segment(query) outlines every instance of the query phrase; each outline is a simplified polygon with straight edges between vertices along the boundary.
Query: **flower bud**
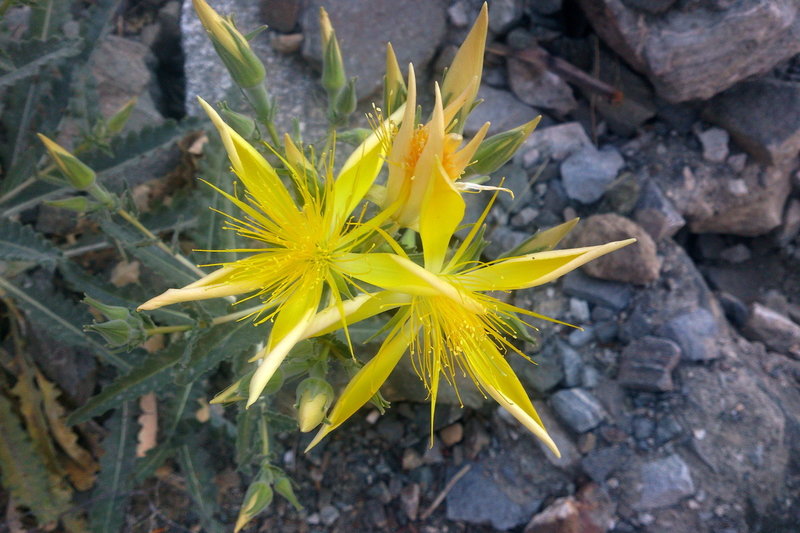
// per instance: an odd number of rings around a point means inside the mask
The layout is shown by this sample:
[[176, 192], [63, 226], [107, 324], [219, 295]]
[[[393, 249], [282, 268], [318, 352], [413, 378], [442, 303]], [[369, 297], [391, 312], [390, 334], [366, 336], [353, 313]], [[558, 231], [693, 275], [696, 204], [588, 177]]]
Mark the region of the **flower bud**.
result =
[[39, 138], [45, 146], [56, 164], [69, 181], [71, 185], [77, 189], [82, 190], [87, 189], [95, 183], [96, 175], [93, 170], [61, 146], [42, 134], [37, 134]]
[[405, 102], [407, 91], [406, 83], [401, 71], [395, 54], [392, 45], [387, 43], [386, 60], [386, 72], [384, 78], [383, 98], [384, 112], [386, 116], [389, 116]]
[[127, 307], [107, 305], [87, 296], [84, 301], [102, 313], [109, 321], [84, 326], [84, 330], [96, 332], [103, 337], [107, 344], [113, 347], [127, 347], [131, 348], [142, 344], [148, 337], [147, 329], [153, 327], [152, 321], [145, 315], [131, 312]]
[[251, 483], [243, 500], [235, 526], [234, 533], [238, 533], [251, 520], [269, 506], [273, 498], [273, 491], [269, 484], [259, 477]]
[[113, 115], [106, 121], [107, 131], [108, 135], [111, 136], [115, 135], [120, 132], [128, 120], [132, 112], [138, 101], [137, 97], [134, 97], [129, 100]]
[[296, 393], [297, 395], [297, 418], [301, 432], [306, 432], [310, 431], [316, 427], [323, 421], [328, 409], [332, 402], [334, 396], [332, 387], [325, 380], [318, 378], [307, 378], [298, 385]]
[[344, 122], [349, 115], [356, 109], [357, 102], [356, 87], [356, 77], [350, 79], [345, 87], [336, 94], [333, 101], [331, 121], [335, 123], [339, 123]]
[[250, 139], [253, 138], [257, 128], [255, 120], [248, 116], [230, 109], [226, 103], [222, 103], [220, 106], [220, 114], [226, 123], [230, 126], [240, 135], [246, 139]]
[[324, 8], [320, 8], [320, 26], [322, 42], [323, 61], [322, 64], [322, 84], [330, 97], [337, 94], [344, 87], [347, 82], [340, 47], [334, 31], [332, 27], [327, 13]]
[[533, 120], [516, 128], [495, 135], [484, 140], [478, 148], [474, 156], [475, 162], [466, 168], [466, 173], [472, 175], [490, 174], [503, 166], [507, 161], [511, 159], [539, 122], [541, 115]]
[[205, 0], [193, 0], [193, 5], [219, 56], [237, 85], [244, 89], [255, 87], [263, 82], [266, 74], [264, 66], [260, 59], [255, 55], [246, 38], [236, 28], [231, 19], [222, 17], [208, 5]]
[[47, 205], [79, 213], [84, 213], [94, 209], [100, 205], [95, 202], [92, 202], [87, 196], [77, 196], [43, 202]]
[[273, 486], [275, 491], [289, 501], [296, 510], [302, 510], [303, 508], [296, 496], [293, 489], [291, 481], [286, 475], [279, 475], [275, 480]]

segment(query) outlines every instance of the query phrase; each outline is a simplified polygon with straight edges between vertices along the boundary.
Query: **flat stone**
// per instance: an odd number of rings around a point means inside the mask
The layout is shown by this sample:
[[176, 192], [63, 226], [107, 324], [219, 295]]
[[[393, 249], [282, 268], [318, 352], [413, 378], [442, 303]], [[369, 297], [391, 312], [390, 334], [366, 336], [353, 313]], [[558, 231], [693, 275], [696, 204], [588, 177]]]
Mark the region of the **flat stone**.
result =
[[534, 406], [549, 434], [555, 443], [561, 454], [561, 457], [556, 457], [548, 447], [543, 442], [538, 439], [535, 441], [542, 452], [550, 463], [557, 468], [567, 470], [571, 470], [579, 463], [581, 456], [572, 437], [569, 433], [560, 423], [549, 406], [544, 401], [538, 400], [533, 401]]
[[779, 313], [772, 309], [758, 303], [753, 303], [750, 308], [750, 313], [743, 331], [748, 338], [764, 342], [767, 347], [781, 353], [794, 355], [800, 359], [800, 326], [784, 315]]
[[609, 147], [599, 151], [593, 147], [584, 147], [571, 155], [561, 163], [560, 170], [563, 184], [568, 196], [573, 199], [585, 204], [590, 204], [600, 199], [614, 180], [625, 163], [623, 158], [615, 148]]
[[489, 27], [492, 32], [501, 34], [506, 32], [510, 28], [522, 17], [522, 3], [515, 0], [494, 0], [489, 11]]
[[401, 489], [400, 496], [400, 500], [401, 506], [407, 517], [412, 521], [417, 519], [419, 508], [421, 490], [419, 483], [413, 483]]
[[466, 122], [464, 132], [466, 136], [473, 136], [486, 121], [491, 123], [488, 135], [499, 133], [517, 127], [530, 121], [540, 115], [537, 110], [522, 102], [509, 92], [491, 87], [484, 84], [479, 89], [477, 98], [484, 100], [470, 114]]
[[752, 256], [750, 249], [745, 245], [739, 242], [739, 244], [723, 249], [719, 255], [721, 259], [730, 263], [741, 263], [749, 260]]
[[523, 384], [541, 394], [545, 393], [551, 390], [563, 380], [564, 375], [559, 353], [552, 344], [548, 343], [541, 350], [537, 351], [529, 345], [526, 345], [526, 351], [535, 364], [521, 357], [509, 358], [509, 362]]
[[[635, 69], [647, 75], [661, 96], [672, 103], [696, 99], [707, 99], [746, 78], [769, 72], [776, 64], [800, 52], [800, 41], [796, 37], [800, 26], [800, 5], [782, 0], [752, 0], [718, 3], [712, 8], [702, 2], [680, 4], [663, 16], [650, 16], [640, 10], [644, 5], [656, 6], [651, 2], [637, 2], [637, 7], [629, 0], [579, 0], [579, 4], [594, 28], [603, 40]], [[655, 10], [670, 7], [666, 2], [661, 2]], [[771, 108], [764, 117], [770, 116], [776, 108]]]
[[573, 271], [562, 278], [562, 288], [565, 294], [583, 299], [593, 304], [603, 306], [620, 312], [629, 306], [633, 291], [629, 284], [592, 278], [580, 271]]
[[712, 313], [702, 307], [688, 312], [679, 314], [668, 320], [660, 329], [661, 335], [675, 342], [680, 346], [683, 360], [690, 361], [705, 361], [718, 358], [720, 354], [716, 339], [719, 329], [716, 319]]
[[708, 161], [716, 163], [720, 163], [725, 161], [728, 155], [729, 151], [728, 143], [730, 138], [728, 132], [720, 128], [710, 128], [697, 134], [703, 149], [703, 157]]
[[533, 517], [524, 530], [524, 533], [565, 533], [573, 531], [585, 531], [581, 519], [580, 506], [573, 496], [558, 498], [542, 511]]
[[594, 215], [583, 221], [579, 229], [568, 238], [568, 247], [579, 247], [597, 245], [629, 238], [636, 238], [637, 242], [603, 256], [583, 266], [583, 270], [592, 277], [608, 280], [644, 285], [658, 278], [661, 264], [654, 241], [643, 228], [631, 220], [612, 213]]
[[706, 104], [704, 111], [704, 118], [728, 131], [737, 144], [762, 163], [771, 165], [780, 164], [796, 156], [800, 151], [800, 86], [795, 82], [788, 82], [771, 79], [762, 79], [744, 82], [719, 95]]
[[447, 24], [446, 4], [442, 2], [418, 2], [411, 0], [310, 0], [304, 11], [301, 21], [305, 36], [303, 55], [315, 64], [321, 64], [322, 55], [319, 32], [318, 13], [321, 4], [326, 8], [340, 44], [346, 72], [349, 77], [357, 76], [357, 92], [361, 100], [375, 93], [381, 87], [385, 69], [385, 50], [387, 42], [393, 43], [398, 62], [404, 73], [409, 62], [413, 63], [416, 72], [424, 72], [433, 57], [445, 35]]
[[551, 397], [551, 405], [560, 418], [576, 433], [584, 433], [598, 426], [607, 415], [605, 410], [596, 398], [583, 388], [562, 389]]
[[680, 361], [681, 355], [680, 347], [673, 341], [650, 336], [646, 336], [631, 343], [622, 352], [617, 380], [621, 385], [628, 388], [651, 391], [673, 391], [672, 371]]
[[602, 485], [614, 472], [625, 464], [626, 458], [631, 451], [620, 445], [591, 450], [581, 461], [581, 466], [584, 472], [595, 482]]
[[776, 239], [781, 246], [785, 246], [795, 239], [800, 231], [800, 200], [793, 199], [787, 204], [784, 216], [784, 220]]
[[561, 77], [549, 70], [537, 68], [526, 62], [512, 58], [507, 58], [507, 64], [509, 84], [513, 93], [523, 102], [534, 107], [549, 110], [561, 116], [565, 115], [576, 109], [577, 104], [571, 88]]
[[658, 14], [667, 11], [677, 0], [623, 0], [626, 5], [646, 12], [652, 14]]
[[582, 372], [584, 366], [583, 359], [578, 351], [563, 342], [558, 342], [557, 348], [561, 355], [564, 375], [564, 384], [568, 387], [577, 387], [581, 385]]
[[573, 153], [585, 147], [594, 146], [580, 122], [569, 122], [555, 126], [537, 128], [523, 144], [518, 152], [523, 164], [526, 168], [531, 168], [548, 159], [556, 161], [561, 161]]
[[640, 476], [642, 486], [639, 501], [634, 505], [637, 510], [657, 509], [674, 505], [684, 498], [694, 494], [695, 488], [689, 468], [680, 456], [673, 454], [661, 459], [654, 460], [641, 465]]

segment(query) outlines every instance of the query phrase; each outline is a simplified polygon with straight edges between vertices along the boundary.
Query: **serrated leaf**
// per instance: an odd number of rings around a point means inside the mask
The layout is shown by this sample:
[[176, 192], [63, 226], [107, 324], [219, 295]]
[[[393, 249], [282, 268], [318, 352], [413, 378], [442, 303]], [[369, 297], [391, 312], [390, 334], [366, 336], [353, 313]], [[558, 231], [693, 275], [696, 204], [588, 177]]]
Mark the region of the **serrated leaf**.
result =
[[221, 523], [214, 517], [219, 511], [216, 501], [216, 492], [213, 480], [214, 473], [210, 466], [210, 459], [207, 453], [201, 447], [184, 444], [179, 447], [177, 456], [181, 471], [186, 481], [188, 491], [195, 504], [194, 510], [201, 520], [204, 530], [213, 533], [222, 533], [224, 529]]
[[71, 425], [86, 421], [111, 409], [118, 407], [121, 403], [133, 400], [148, 392], [157, 392], [166, 386], [171, 384], [174, 376], [173, 368], [182, 357], [185, 345], [181, 342], [176, 342], [160, 352], [150, 354], [140, 362], [128, 373], [118, 378], [99, 393], [88, 400], [87, 403], [77, 409], [69, 416], [67, 423]]
[[33, 40], [7, 43], [7, 52], [13, 63], [7, 71], [0, 76], [0, 89], [4, 88], [36, 75], [44, 68], [80, 54], [81, 48], [81, 41], [57, 39], [53, 38], [47, 41]]
[[50, 336], [72, 346], [76, 346], [89, 349], [102, 361], [122, 369], [127, 369], [132, 366], [119, 356], [111, 352], [83, 331], [81, 327], [91, 321], [88, 313], [72, 303], [53, 293], [44, 294], [34, 287], [22, 289], [0, 276], [0, 288], [8, 293], [22, 307], [27, 311], [28, 318], [36, 327], [43, 328]]
[[178, 383], [188, 383], [198, 380], [206, 373], [214, 369], [223, 360], [236, 357], [259, 342], [266, 339], [266, 328], [254, 326], [251, 322], [245, 320], [237, 323], [212, 328], [201, 334], [191, 346], [191, 352], [185, 360], [185, 364], [177, 378]]
[[132, 410], [128, 402], [124, 402], [114, 414], [107, 425], [108, 435], [103, 442], [104, 454], [100, 462], [100, 469], [95, 490], [93, 491], [91, 500], [93, 504], [89, 512], [89, 516], [92, 533], [118, 533], [121, 529], [132, 486], [132, 468], [135, 456], [136, 438], [136, 425], [132, 416]]
[[38, 264], [45, 263], [53, 263], [60, 257], [60, 251], [29, 226], [23, 226], [17, 222], [6, 219], [0, 219], [0, 260], [13, 261], [30, 261]]
[[71, 507], [69, 493], [54, 485], [50, 474], [40, 458], [35, 452], [32, 444], [22, 427], [20, 421], [14, 413], [10, 402], [0, 394], [0, 455], [0, 477], [3, 486], [11, 495], [17, 504], [27, 507], [42, 525], [55, 522]]
[[140, 131], [117, 137], [112, 142], [110, 148], [111, 154], [100, 150], [93, 151], [81, 155], [81, 160], [99, 174], [118, 171], [130, 164], [137, 164], [141, 157], [158, 148], [176, 141], [190, 131], [202, 129], [204, 121], [193, 118], [189, 118], [179, 122], [168, 120], [159, 125], [143, 127]]

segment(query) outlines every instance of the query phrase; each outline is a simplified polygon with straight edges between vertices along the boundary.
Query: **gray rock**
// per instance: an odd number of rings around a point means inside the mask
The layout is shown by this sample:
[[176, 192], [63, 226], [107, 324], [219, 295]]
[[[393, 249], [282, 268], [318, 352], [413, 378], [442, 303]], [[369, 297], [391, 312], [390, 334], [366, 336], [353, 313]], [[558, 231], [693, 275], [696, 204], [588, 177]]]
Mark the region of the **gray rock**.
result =
[[647, 336], [634, 341], [625, 348], [621, 355], [619, 372], [616, 379], [623, 387], [651, 391], [673, 391], [672, 371], [680, 361], [681, 355], [680, 347], [674, 341]]
[[489, 11], [489, 27], [492, 32], [500, 34], [504, 33], [516, 23], [522, 15], [522, 3], [516, 0], [494, 0]]
[[366, 98], [380, 89], [385, 69], [385, 49], [387, 41], [393, 43], [399, 64], [405, 73], [405, 66], [412, 61], [417, 72], [424, 72], [444, 37], [447, 25], [446, 6], [444, 2], [427, 2], [421, 3], [411, 0], [310, 0], [301, 21], [306, 38], [303, 47], [303, 55], [316, 64], [320, 64], [322, 56], [318, 25], [318, 11], [320, 4], [325, 6], [340, 43], [346, 71], [349, 77], [358, 76], [357, 91], [360, 99]]
[[595, 482], [599, 484], [604, 484], [605, 480], [624, 464], [627, 456], [630, 452], [628, 449], [622, 446], [617, 445], [590, 451], [581, 461], [581, 466], [584, 472]]
[[261, 16], [263, 21], [272, 29], [286, 33], [292, 32], [298, 24], [300, 15], [302, 11], [302, 0], [261, 0]]
[[646, 12], [652, 14], [658, 14], [666, 11], [674, 4], [676, 0], [623, 0], [626, 5]]
[[340, 512], [332, 505], [326, 505], [320, 509], [319, 513], [320, 519], [324, 525], [329, 526], [333, 525], [340, 516]]
[[695, 488], [689, 468], [680, 456], [674, 454], [661, 459], [653, 460], [642, 465], [640, 472], [642, 486], [639, 500], [634, 507], [638, 510], [656, 509], [674, 505], [684, 498], [695, 493]]
[[781, 353], [791, 354], [800, 359], [800, 326], [786, 316], [758, 303], [753, 303], [750, 308], [750, 314], [744, 328], [744, 332], [748, 338], [761, 341], [770, 348]]
[[530, 203], [532, 196], [532, 177], [523, 167], [511, 162], [500, 168], [494, 175], [503, 177], [503, 186], [514, 192], [513, 196], [507, 193], [501, 193], [498, 197], [498, 203], [508, 211], [513, 212], [521, 206], [524, 206]]
[[584, 433], [598, 426], [607, 415], [605, 410], [596, 398], [589, 392], [581, 388], [562, 389], [551, 397], [551, 405], [560, 418], [576, 433]]
[[800, 5], [782, 0], [749, 0], [726, 3], [713, 8], [702, 2], [690, 3], [669, 11], [668, 16], [648, 17], [628, 2], [621, 0], [579, 0], [581, 7], [592, 25], [605, 42], [637, 70], [647, 75], [660, 95], [671, 102], [709, 98], [748, 77], [768, 72], [774, 65], [800, 52], [800, 41], [796, 37], [800, 27]]
[[671, 237], [681, 229], [687, 222], [661, 190], [652, 180], [648, 180], [643, 187], [633, 216], [635, 221], [647, 231], [654, 240], [658, 241], [662, 239]]
[[777, 241], [781, 246], [785, 246], [796, 238], [800, 230], [800, 200], [792, 199], [787, 205], [784, 216], [784, 220], [777, 237]]
[[544, 15], [553, 15], [562, 9], [563, 0], [535, 0], [537, 1], [526, 2], [526, 7], [536, 13]]
[[712, 99], [704, 108], [704, 116], [707, 120], [724, 128], [729, 132], [737, 144], [762, 163], [767, 164], [780, 164], [796, 156], [800, 150], [800, 86], [795, 82], [787, 82], [771, 79], [761, 79], [742, 83]]
[[619, 333], [619, 325], [614, 321], [607, 321], [599, 322], [594, 325], [594, 333], [596, 340], [602, 343], [609, 343], [616, 339]]
[[507, 91], [493, 88], [483, 84], [479, 89], [477, 98], [484, 101], [477, 106], [467, 119], [464, 131], [465, 135], [472, 136], [481, 128], [486, 121], [491, 123], [488, 135], [492, 135], [511, 129], [526, 123], [541, 115], [537, 110], [519, 101], [514, 95]]
[[703, 148], [703, 157], [708, 161], [718, 163], [725, 161], [729, 152], [729, 136], [728, 132], [720, 128], [710, 128], [697, 134]]
[[449, 7], [447, 11], [450, 23], [457, 28], [463, 28], [467, 27], [470, 21], [466, 6], [464, 0], [458, 0]]
[[518, 153], [525, 168], [531, 168], [536, 166], [541, 162], [547, 159], [551, 159], [555, 161], [561, 161], [573, 153], [585, 147], [593, 146], [583, 126], [577, 122], [570, 122], [553, 126], [536, 129], [520, 148]]
[[699, 308], [673, 317], [662, 326], [660, 332], [663, 336], [677, 343], [681, 347], [683, 361], [706, 361], [719, 357], [719, 347], [716, 338], [720, 328], [713, 314], [705, 309]]
[[533, 404], [545, 427], [561, 453], [561, 457], [557, 458], [544, 443], [537, 439], [536, 442], [542, 452], [550, 463], [557, 468], [570, 470], [578, 464], [581, 459], [581, 455], [569, 433], [561, 425], [548, 405], [542, 401], [534, 401]]
[[560, 77], [548, 69], [538, 69], [526, 62], [508, 57], [507, 63], [509, 84], [513, 93], [523, 102], [534, 107], [549, 110], [561, 116], [566, 115], [576, 109], [577, 105], [571, 87]]
[[507, 359], [522, 382], [530, 389], [542, 394], [552, 389], [563, 380], [564, 374], [560, 354], [553, 345], [548, 343], [537, 353], [530, 345], [526, 345], [526, 353], [533, 360], [535, 364], [521, 357], [514, 357]]
[[658, 278], [661, 265], [656, 246], [649, 234], [634, 222], [624, 217], [611, 213], [590, 216], [585, 220], [577, 231], [566, 238], [565, 246], [578, 247], [597, 245], [629, 238], [636, 238], [637, 242], [596, 259], [582, 267], [585, 272], [593, 277], [607, 280], [627, 282], [642, 285], [649, 283]]
[[593, 326], [585, 326], [581, 329], [572, 330], [568, 336], [568, 341], [571, 346], [578, 348], [586, 346], [594, 340], [594, 330]]
[[592, 147], [585, 147], [575, 152], [562, 162], [560, 169], [563, 184], [568, 196], [573, 199], [585, 204], [590, 204], [600, 199], [617, 176], [618, 172], [624, 165], [624, 160], [615, 148], [609, 147], [602, 150], [598, 150]]
[[628, 284], [591, 278], [578, 270], [564, 276], [562, 288], [565, 294], [586, 300], [593, 304], [607, 307], [617, 311], [623, 310], [629, 305], [632, 295], [632, 287]]
[[745, 245], [741, 243], [738, 244], [723, 250], [719, 253], [720, 258], [730, 263], [741, 263], [750, 259], [752, 255], [750, 249]]
[[[309, 141], [314, 142], [324, 133], [327, 122], [324, 108], [321, 104], [320, 87], [317, 74], [301, 60], [296, 57], [279, 53], [270, 46], [270, 32], [263, 32], [250, 41], [251, 46], [264, 63], [267, 73], [267, 85], [278, 106], [276, 121], [279, 132], [290, 131], [293, 119], [299, 119], [300, 130]], [[184, 0], [181, 21], [182, 49], [192, 52], [186, 54], [185, 70], [186, 76], [186, 112], [193, 116], [205, 116], [195, 98], [199, 96], [212, 103], [238, 94], [228, 73], [215, 51], [192, 6], [191, 0]], [[259, 3], [248, 0], [217, 0], [213, 6], [221, 15], [234, 14], [244, 34], [255, 29], [259, 20]]]
[[487, 256], [492, 257], [496, 257], [514, 248], [530, 237], [528, 233], [520, 231], [516, 231], [503, 226], [496, 228], [491, 234], [491, 240], [486, 249]]
[[558, 342], [557, 348], [561, 355], [564, 377], [564, 383], [566, 387], [577, 387], [581, 385], [582, 370], [584, 366], [583, 359], [577, 350], [562, 342]]
[[574, 320], [579, 324], [587, 322], [590, 318], [590, 313], [588, 303], [584, 300], [577, 298], [571, 298], [569, 303], [570, 309], [570, 313]]

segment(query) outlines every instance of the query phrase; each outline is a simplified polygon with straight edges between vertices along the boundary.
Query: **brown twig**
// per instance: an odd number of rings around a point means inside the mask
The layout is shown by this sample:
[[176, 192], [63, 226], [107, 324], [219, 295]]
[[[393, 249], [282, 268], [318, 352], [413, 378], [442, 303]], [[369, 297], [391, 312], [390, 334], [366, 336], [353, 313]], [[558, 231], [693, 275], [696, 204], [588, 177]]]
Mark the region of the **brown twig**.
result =
[[620, 103], [624, 96], [622, 92], [598, 78], [587, 73], [568, 62], [552, 55], [542, 48], [537, 46], [532, 47], [521, 50], [516, 50], [504, 45], [496, 43], [486, 48], [488, 52], [501, 56], [513, 58], [522, 61], [539, 69], [547, 69], [562, 77], [568, 82], [579, 86], [587, 90], [604, 96], [612, 103]]
[[462, 477], [468, 473], [471, 468], [470, 463], [459, 470], [446, 485], [431, 504], [420, 516], [420, 520], [425, 520], [435, 511], [455, 485]]

